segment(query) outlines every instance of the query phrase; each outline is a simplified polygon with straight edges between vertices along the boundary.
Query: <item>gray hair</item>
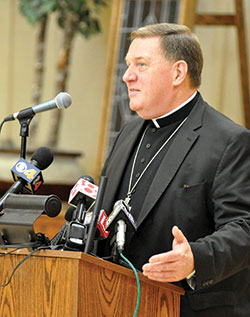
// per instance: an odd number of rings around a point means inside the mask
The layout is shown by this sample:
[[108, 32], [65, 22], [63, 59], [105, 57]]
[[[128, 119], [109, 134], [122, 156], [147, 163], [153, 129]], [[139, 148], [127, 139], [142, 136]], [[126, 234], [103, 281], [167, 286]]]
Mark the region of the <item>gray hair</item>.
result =
[[190, 79], [191, 85], [195, 87], [199, 87], [201, 83], [201, 75], [203, 64], [203, 56], [199, 41], [196, 35], [191, 32], [188, 26], [169, 23], [161, 23], [159, 24], [154, 24], [145, 26], [138, 29], [132, 32], [130, 38], [132, 41], [136, 38], [142, 38], [154, 36], [159, 36], [162, 40], [162, 44], [167, 60], [175, 61], [179, 60], [183, 60], [187, 63], [188, 67], [188, 72]]

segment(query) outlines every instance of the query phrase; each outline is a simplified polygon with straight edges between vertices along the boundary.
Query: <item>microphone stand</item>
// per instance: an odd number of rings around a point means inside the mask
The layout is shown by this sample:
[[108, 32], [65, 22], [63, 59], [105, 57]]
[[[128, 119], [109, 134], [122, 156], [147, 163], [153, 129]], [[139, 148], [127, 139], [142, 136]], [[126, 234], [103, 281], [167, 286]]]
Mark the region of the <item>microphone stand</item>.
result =
[[[18, 119], [20, 124], [20, 129], [21, 143], [20, 154], [20, 158], [21, 158], [25, 159], [26, 155], [26, 152], [27, 138], [29, 135], [29, 126], [33, 116], [29, 116], [31, 117], [21, 118], [23, 119]], [[18, 187], [21, 187], [21, 183], [18, 183], [16, 189], [17, 192], [22, 193], [22, 189]], [[0, 208], [0, 216], [1, 216], [5, 213], [1, 211], [2, 209], [2, 203], [1, 201]], [[0, 132], [1, 130], [1, 129], [5, 121], [2, 121], [2, 122], [0, 126]], [[2, 198], [3, 199], [4, 195]]]
[[100, 181], [99, 188], [96, 199], [95, 205], [92, 216], [89, 230], [88, 235], [85, 246], [84, 253], [90, 254], [89, 253], [91, 252], [93, 245], [92, 245], [94, 240], [96, 229], [97, 224], [100, 210], [103, 199], [104, 193], [106, 188], [107, 178], [106, 176], [101, 176]]
[[26, 155], [26, 152], [27, 138], [29, 135], [29, 126], [31, 121], [33, 117], [32, 115], [31, 117], [21, 118], [23, 119], [18, 119], [21, 126], [20, 129], [21, 142], [20, 157], [24, 159], [25, 159]]
[[84, 222], [85, 217], [87, 209], [86, 211], [86, 199], [83, 200], [85, 201], [81, 201], [77, 207], [76, 210], [76, 218], [75, 220], [80, 223], [83, 224]]

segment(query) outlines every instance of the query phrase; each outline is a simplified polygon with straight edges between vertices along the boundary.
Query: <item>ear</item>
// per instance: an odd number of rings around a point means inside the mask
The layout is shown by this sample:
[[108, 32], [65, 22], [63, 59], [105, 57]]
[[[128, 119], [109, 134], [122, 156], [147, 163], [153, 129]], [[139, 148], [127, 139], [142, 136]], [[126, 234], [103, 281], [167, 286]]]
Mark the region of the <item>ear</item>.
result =
[[178, 86], [186, 79], [188, 71], [188, 67], [187, 63], [183, 60], [177, 60], [173, 65], [173, 85], [177, 87]]

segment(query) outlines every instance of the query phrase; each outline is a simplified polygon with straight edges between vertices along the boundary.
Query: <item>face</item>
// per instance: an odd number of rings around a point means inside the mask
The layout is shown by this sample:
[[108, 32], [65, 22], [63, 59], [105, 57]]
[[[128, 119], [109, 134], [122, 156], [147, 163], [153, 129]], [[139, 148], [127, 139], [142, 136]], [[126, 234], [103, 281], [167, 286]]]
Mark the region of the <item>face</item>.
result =
[[146, 38], [135, 38], [130, 45], [126, 58], [126, 62], [128, 67], [123, 77], [123, 79], [127, 86], [131, 110], [136, 111], [138, 115], [145, 119], [153, 119], [161, 116], [172, 110], [172, 102], [174, 89], [173, 82], [173, 67], [174, 63], [166, 60], [159, 37], [148, 37]]

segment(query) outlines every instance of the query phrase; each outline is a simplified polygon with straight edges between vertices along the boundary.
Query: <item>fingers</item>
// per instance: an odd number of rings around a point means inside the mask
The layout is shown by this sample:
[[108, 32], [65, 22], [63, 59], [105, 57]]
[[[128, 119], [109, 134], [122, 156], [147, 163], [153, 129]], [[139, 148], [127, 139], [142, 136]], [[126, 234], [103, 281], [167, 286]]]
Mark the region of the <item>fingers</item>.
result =
[[163, 282], [172, 282], [180, 280], [181, 277], [179, 275], [179, 270], [176, 270], [176, 266], [175, 263], [171, 263], [166, 265], [165, 263], [161, 263], [149, 264], [150, 263], [143, 265], [143, 272], [144, 276], [146, 276], [150, 279]]
[[143, 266], [143, 274], [149, 278], [157, 281], [172, 282], [180, 281], [190, 274], [193, 270], [194, 269], [193, 260], [192, 256], [185, 258], [179, 257], [181, 258], [176, 261], [170, 262], [162, 262], [148, 263]]
[[180, 243], [187, 242], [187, 240], [181, 230], [176, 226], [175, 225], [172, 229], [172, 233], [177, 243]]
[[174, 237], [173, 246], [173, 250], [168, 252], [163, 253], [152, 256], [149, 260], [149, 263], [166, 262], [172, 262], [177, 261], [183, 251], [184, 250], [180, 250], [180, 246], [185, 247], [188, 242], [181, 230], [176, 226], [175, 225], [172, 229], [172, 232]]
[[143, 271], [148, 272], [160, 272], [160, 273], [164, 272], [168, 272], [175, 271], [176, 267], [176, 262], [158, 262], [154, 263], [148, 263], [143, 266]]
[[171, 251], [169, 252], [168, 252], [156, 255], [150, 258], [149, 263], [145, 264], [143, 267], [143, 272], [144, 276], [146, 276], [150, 279], [163, 282], [171, 282], [179, 280], [177, 265], [178, 267], [178, 263], [175, 261], [170, 261], [172, 258], [170, 253], [174, 253]]
[[152, 263], [165, 262], [171, 262], [176, 260], [176, 254], [172, 251], [168, 251], [170, 252], [167, 252], [159, 254], [153, 256], [149, 259], [149, 263], [154, 264]]
[[157, 281], [168, 282], [173, 282], [181, 280], [185, 278], [189, 274], [193, 271], [194, 267], [194, 260], [192, 252], [189, 244], [187, 240], [181, 230], [179, 230], [177, 226], [173, 226], [172, 232], [174, 237], [173, 244], [173, 248], [171, 251], [155, 255], [150, 258], [148, 263], [143, 266], [143, 274], [149, 278]]
[[150, 279], [163, 282], [169, 282], [176, 281], [177, 279], [175, 265], [174, 263], [169, 263], [171, 264], [166, 265], [166, 263], [158, 262], [157, 263], [151, 264], [149, 263], [144, 265], [143, 268], [143, 272], [144, 276], [146, 276]]
[[151, 274], [145, 274], [143, 273], [146, 277], [152, 280], [162, 282], [176, 282], [180, 280], [178, 276], [174, 273], [176, 272], [165, 272], [157, 273], [155, 272]]

